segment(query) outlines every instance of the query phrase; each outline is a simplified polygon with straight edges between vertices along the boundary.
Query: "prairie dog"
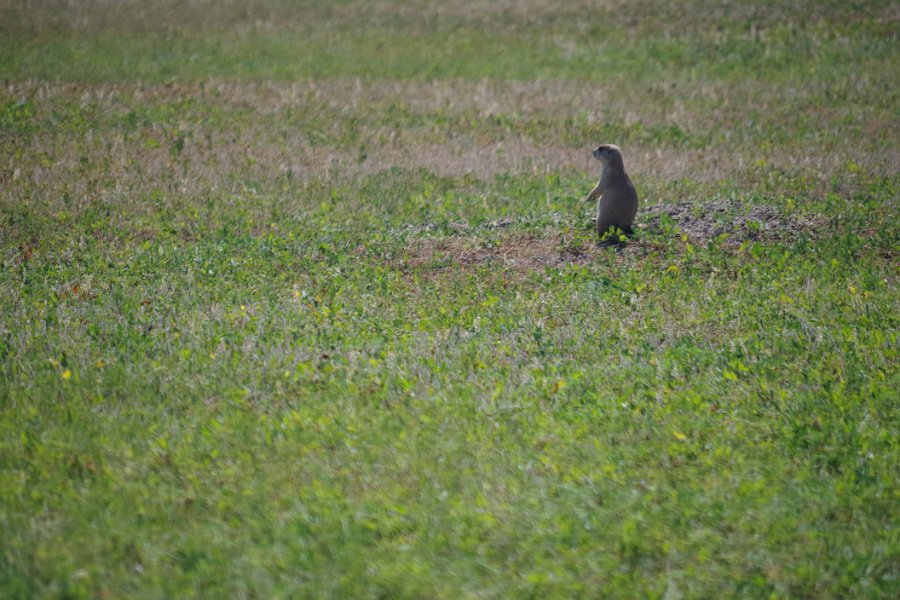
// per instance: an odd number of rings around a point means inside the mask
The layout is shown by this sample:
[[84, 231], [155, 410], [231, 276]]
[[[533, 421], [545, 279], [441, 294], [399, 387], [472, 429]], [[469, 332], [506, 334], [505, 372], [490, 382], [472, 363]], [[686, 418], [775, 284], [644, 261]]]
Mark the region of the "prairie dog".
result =
[[599, 197], [596, 221], [597, 232], [602, 237], [610, 227], [616, 226], [626, 232], [630, 232], [638, 207], [638, 198], [636, 190], [630, 178], [625, 172], [621, 150], [616, 145], [608, 144], [602, 144], [592, 151], [593, 156], [603, 164], [602, 174], [597, 185], [588, 195], [584, 202], [589, 202]]

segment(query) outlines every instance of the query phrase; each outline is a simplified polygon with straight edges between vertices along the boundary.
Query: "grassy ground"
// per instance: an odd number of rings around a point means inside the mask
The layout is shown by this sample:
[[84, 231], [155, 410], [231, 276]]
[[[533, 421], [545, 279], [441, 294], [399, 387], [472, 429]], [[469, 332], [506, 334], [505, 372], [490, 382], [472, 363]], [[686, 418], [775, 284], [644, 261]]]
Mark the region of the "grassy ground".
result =
[[[580, 598], [895, 598], [900, 590], [900, 479], [897, 256], [900, 250], [897, 9], [893, 2], [588, 1], [232, 2], [37, 2], [0, 5], [0, 528], [0, 593], [3, 597]], [[598, 176], [588, 148], [602, 141], [620, 144], [642, 199], [638, 234], [621, 248], [598, 248], [582, 198]]]

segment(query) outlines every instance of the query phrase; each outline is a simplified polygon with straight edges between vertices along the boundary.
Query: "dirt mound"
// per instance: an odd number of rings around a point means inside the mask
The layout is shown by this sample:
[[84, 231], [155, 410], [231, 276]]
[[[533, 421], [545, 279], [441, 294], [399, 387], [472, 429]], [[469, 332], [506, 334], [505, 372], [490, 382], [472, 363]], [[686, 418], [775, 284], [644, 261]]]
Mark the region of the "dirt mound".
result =
[[771, 239], [782, 239], [815, 227], [816, 223], [806, 217], [786, 215], [771, 205], [743, 205], [737, 201], [721, 199], [702, 203], [679, 202], [641, 207], [638, 216], [638, 223], [645, 225], [648, 231], [657, 233], [672, 230], [684, 234], [695, 241], [706, 241], [725, 234], [728, 241], [742, 242], [748, 240]]
[[[646, 253], [656, 248], [667, 238], [686, 235], [693, 244], [704, 244], [711, 240], [718, 240], [726, 246], [736, 246], [748, 240], [773, 241], [784, 240], [822, 224], [803, 216], [785, 214], [772, 205], [747, 205], [731, 200], [715, 200], [703, 203], [682, 202], [647, 206], [640, 209], [637, 220], [638, 231], [624, 244], [613, 247], [605, 247], [595, 242], [573, 242], [572, 236], [542, 232], [526, 233], [515, 231], [516, 222], [510, 217], [475, 226], [462, 222], [452, 223], [447, 229], [453, 233], [446, 237], [417, 237], [437, 230], [435, 225], [407, 226], [404, 231], [417, 234], [408, 244], [403, 262], [403, 269], [438, 272], [448, 269], [492, 263], [515, 271], [526, 272], [571, 264], [586, 265], [605, 252]], [[480, 230], [506, 230], [499, 238], [491, 240], [480, 239], [476, 233]], [[589, 223], [585, 223], [586, 228], [594, 226]]]

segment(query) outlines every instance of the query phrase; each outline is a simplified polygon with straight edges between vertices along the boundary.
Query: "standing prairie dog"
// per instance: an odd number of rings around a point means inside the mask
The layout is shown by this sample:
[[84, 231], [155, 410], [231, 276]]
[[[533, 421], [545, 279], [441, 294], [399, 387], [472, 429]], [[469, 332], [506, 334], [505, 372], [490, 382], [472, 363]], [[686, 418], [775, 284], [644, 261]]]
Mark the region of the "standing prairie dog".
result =
[[597, 185], [588, 195], [584, 202], [589, 202], [600, 196], [597, 209], [596, 226], [598, 233], [601, 237], [612, 227], [617, 227], [626, 232], [630, 232], [638, 207], [638, 198], [636, 190], [631, 180], [625, 172], [621, 150], [616, 145], [608, 144], [602, 144], [593, 150], [592, 154], [603, 164], [602, 174]]

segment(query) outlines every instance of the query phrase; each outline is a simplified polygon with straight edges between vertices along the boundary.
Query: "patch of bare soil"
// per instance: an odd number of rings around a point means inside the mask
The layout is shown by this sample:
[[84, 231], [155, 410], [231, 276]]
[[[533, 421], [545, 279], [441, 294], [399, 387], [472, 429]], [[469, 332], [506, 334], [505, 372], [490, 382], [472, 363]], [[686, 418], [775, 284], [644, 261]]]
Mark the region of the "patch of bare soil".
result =
[[[731, 200], [716, 200], [700, 204], [684, 202], [643, 207], [638, 216], [638, 231], [624, 245], [606, 246], [596, 243], [576, 243], [567, 235], [524, 234], [512, 231], [495, 240], [487, 241], [473, 236], [475, 228], [466, 223], [454, 223], [451, 227], [453, 235], [442, 238], [416, 238], [410, 241], [402, 265], [402, 269], [437, 273], [454, 268], [491, 264], [516, 272], [524, 273], [572, 264], [585, 266], [606, 252], [645, 253], [658, 249], [662, 237], [687, 235], [694, 244], [702, 244], [726, 234], [721, 240], [726, 246], [734, 246], [748, 240], [783, 240], [822, 225], [820, 221], [805, 217], [782, 214], [775, 207], [767, 205], [743, 205]], [[480, 226], [487, 229], [503, 229], [514, 224], [511, 219], [506, 218]], [[408, 229], [422, 233], [434, 230], [432, 225]]]
[[802, 232], [811, 230], [821, 224], [808, 217], [783, 214], [771, 205], [742, 205], [732, 200], [720, 199], [700, 204], [684, 202], [672, 203], [642, 207], [637, 219], [639, 224], [646, 225], [646, 231], [660, 233], [671, 227], [675, 227], [679, 233], [687, 235], [691, 240], [704, 242], [725, 234], [728, 242], [742, 242], [747, 240], [786, 239]]
[[472, 266], [489, 263], [520, 271], [531, 271], [570, 264], [586, 264], [603, 249], [597, 246], [581, 247], [567, 244], [563, 237], [550, 236], [544, 237], [532, 234], [512, 234], [490, 244], [469, 238], [455, 237], [440, 239], [427, 238], [414, 240], [409, 244], [403, 265], [405, 269], [441, 271], [454, 266]]

